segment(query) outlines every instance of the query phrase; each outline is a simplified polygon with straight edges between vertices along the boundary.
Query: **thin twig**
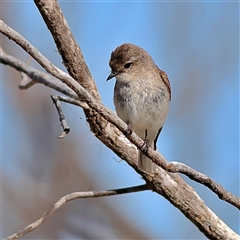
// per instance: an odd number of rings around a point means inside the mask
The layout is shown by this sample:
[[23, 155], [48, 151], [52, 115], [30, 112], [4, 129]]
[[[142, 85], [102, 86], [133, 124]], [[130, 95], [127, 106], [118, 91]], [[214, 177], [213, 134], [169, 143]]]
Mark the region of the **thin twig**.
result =
[[34, 230], [35, 229], [40, 225], [57, 210], [63, 206], [65, 204], [70, 201], [77, 199], [87, 198], [100, 197], [117, 195], [135, 192], [146, 191], [144, 190], [149, 190], [149, 188], [147, 184], [143, 184], [145, 185], [142, 185], [126, 188], [112, 190], [100, 191], [80, 192], [75, 192], [67, 195], [61, 198], [55, 203], [51, 209], [44, 213], [42, 217], [37, 220], [24, 228], [24, 229], [6, 238], [5, 240], [11, 240], [19, 238]]
[[70, 131], [70, 127], [68, 125], [64, 114], [62, 109], [61, 104], [57, 95], [51, 95], [52, 100], [56, 107], [59, 117], [59, 119], [61, 123], [61, 125], [63, 129], [63, 131], [59, 137], [59, 139], [63, 139]]
[[89, 109], [89, 106], [87, 104], [74, 99], [65, 97], [64, 96], [56, 95], [58, 100], [64, 102], [75, 105], [75, 106], [79, 106], [84, 109]]
[[[71, 89], [68, 86], [57, 79], [43, 72], [38, 70], [31, 66], [29, 66], [25, 63], [14, 57], [9, 55], [3, 51], [3, 50], [0, 46], [0, 63], [11, 66], [12, 67], [19, 71], [24, 73], [35, 82], [44, 84], [44, 85], [49, 87], [70, 97], [77, 100], [78, 98], [75, 92]], [[20, 89], [27, 89], [28, 87], [21, 86]], [[0, 21], [0, 27], [1, 25], [1, 19]]]
[[[19, 89], [20, 89], [24, 90], [29, 88], [33, 86], [33, 85], [37, 82], [32, 79], [28, 77], [28, 75], [23, 72], [20, 72], [20, 77], [21, 75], [22, 80], [19, 85]], [[31, 61], [32, 61], [33, 58], [30, 55], [26, 64], [28, 66], [29, 66]], [[0, 51], [2, 50], [1, 48]]]
[[79, 106], [84, 109], [89, 109], [89, 106], [84, 102], [79, 101], [77, 96], [74, 91], [71, 90], [68, 86], [57, 79], [52, 77], [49, 75], [43, 72], [38, 70], [31, 66], [29, 66], [25, 63], [14, 57], [5, 53], [3, 49], [0, 46], [0, 63], [2, 63], [11, 67], [27, 75], [30, 80], [29, 80], [25, 82], [21, 81], [19, 87], [21, 90], [25, 90], [33, 86], [33, 84], [29, 85], [29, 81], [31, 82], [44, 84], [46, 86], [64, 94], [70, 97], [71, 98], [66, 98], [62, 96], [59, 96], [59, 100], [78, 106]]
[[230, 203], [240, 209], [240, 199], [231, 193], [225, 190], [222, 186], [206, 175], [197, 171], [194, 169], [182, 163], [178, 162], [171, 162], [168, 166], [167, 171], [174, 173], [181, 173], [187, 176], [191, 179], [195, 181], [204, 185], [217, 194], [219, 198], [225, 201]]

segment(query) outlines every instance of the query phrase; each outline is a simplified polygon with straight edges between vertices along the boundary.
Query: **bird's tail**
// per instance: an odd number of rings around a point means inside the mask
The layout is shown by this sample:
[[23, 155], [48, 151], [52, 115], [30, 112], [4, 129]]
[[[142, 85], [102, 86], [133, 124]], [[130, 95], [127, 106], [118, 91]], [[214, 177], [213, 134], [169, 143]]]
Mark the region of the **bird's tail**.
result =
[[[155, 173], [155, 165], [152, 160], [145, 155], [140, 151], [138, 151], [138, 166], [141, 170], [146, 172], [149, 173]], [[149, 142], [149, 146], [154, 149], [154, 142], [150, 143]]]

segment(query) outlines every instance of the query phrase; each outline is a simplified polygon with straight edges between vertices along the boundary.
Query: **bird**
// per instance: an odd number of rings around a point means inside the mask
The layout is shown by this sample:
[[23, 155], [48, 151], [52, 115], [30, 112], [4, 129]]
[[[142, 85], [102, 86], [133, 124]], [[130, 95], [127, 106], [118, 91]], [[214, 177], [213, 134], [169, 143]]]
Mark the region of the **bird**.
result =
[[[129, 135], [133, 130], [146, 144], [146, 152], [149, 146], [156, 151], [157, 147], [156, 146], [157, 140], [167, 117], [169, 111], [171, 98], [171, 86], [167, 74], [156, 65], [150, 55], [142, 48], [136, 45], [129, 43], [124, 43], [116, 48], [111, 54], [109, 65], [111, 69], [111, 74], [107, 77], [107, 81], [115, 77], [116, 81], [114, 89], [114, 103], [117, 115], [126, 123]], [[152, 174], [155, 173], [156, 166], [151, 159], [147, 157], [144, 153], [138, 150], [138, 168], [142, 171]]]

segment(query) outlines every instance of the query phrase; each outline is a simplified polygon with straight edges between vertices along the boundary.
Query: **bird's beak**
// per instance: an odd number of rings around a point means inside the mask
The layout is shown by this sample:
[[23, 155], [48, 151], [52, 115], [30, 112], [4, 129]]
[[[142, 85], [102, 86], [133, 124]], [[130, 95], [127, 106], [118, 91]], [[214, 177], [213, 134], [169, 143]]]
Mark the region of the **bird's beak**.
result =
[[106, 81], [107, 81], [111, 79], [117, 75], [117, 73], [112, 71], [109, 76], [108, 76]]

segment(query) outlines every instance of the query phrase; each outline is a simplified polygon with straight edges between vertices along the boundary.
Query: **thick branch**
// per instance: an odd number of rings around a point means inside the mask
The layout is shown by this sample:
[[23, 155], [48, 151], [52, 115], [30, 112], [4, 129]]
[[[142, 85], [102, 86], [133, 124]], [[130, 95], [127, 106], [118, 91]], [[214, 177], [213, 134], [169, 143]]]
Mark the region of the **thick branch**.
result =
[[59, 52], [63, 59], [63, 63], [67, 69], [70, 75], [76, 80], [95, 98], [100, 99], [99, 92], [98, 94], [97, 88], [89, 70], [85, 62], [81, 51], [73, 36], [66, 20], [63, 15], [57, 2], [58, 1], [46, 0], [34, 0], [35, 3], [53, 37], [56, 44]]

